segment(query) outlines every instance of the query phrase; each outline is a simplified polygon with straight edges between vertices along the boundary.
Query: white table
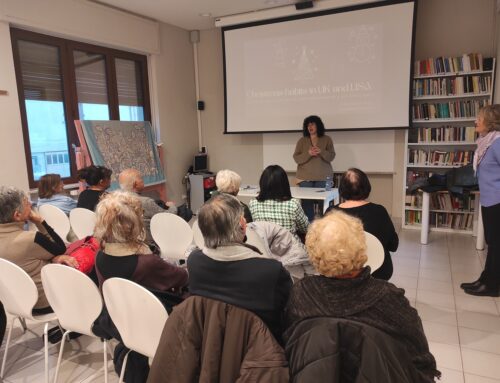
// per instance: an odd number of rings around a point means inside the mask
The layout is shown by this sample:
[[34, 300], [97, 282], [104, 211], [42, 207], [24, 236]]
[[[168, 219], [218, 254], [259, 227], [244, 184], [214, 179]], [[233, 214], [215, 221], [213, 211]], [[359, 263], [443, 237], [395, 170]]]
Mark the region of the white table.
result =
[[[339, 203], [339, 195], [337, 187], [327, 192], [324, 188], [313, 188], [291, 187], [291, 191], [292, 197], [299, 199], [303, 199], [323, 201], [323, 214], [329, 206], [331, 201], [334, 201], [335, 205]], [[259, 191], [259, 187], [254, 185], [246, 185], [241, 187], [238, 195], [240, 197], [248, 197], [253, 198], [257, 197]]]

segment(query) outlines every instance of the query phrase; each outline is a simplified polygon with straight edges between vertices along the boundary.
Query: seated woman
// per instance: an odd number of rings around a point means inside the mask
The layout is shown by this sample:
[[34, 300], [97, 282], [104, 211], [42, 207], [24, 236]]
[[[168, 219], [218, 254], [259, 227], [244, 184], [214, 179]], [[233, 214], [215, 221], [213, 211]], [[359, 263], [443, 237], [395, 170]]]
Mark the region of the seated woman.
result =
[[70, 211], [76, 207], [77, 203], [74, 199], [64, 194], [64, 185], [59, 174], [47, 174], [40, 177], [38, 188], [38, 198], [37, 206], [38, 208], [43, 205], [48, 204], [55, 206], [59, 208], [68, 215]]
[[[217, 193], [226, 193], [232, 195], [236, 197], [238, 195], [241, 184], [241, 177], [236, 172], [229, 170], [225, 169], [219, 171], [216, 176], [216, 181], [217, 191], [213, 195]], [[243, 206], [244, 212], [244, 216], [247, 223], [249, 223], [253, 221], [250, 211], [247, 205], [240, 201], [241, 205]]]
[[358, 218], [362, 221], [365, 231], [375, 236], [381, 243], [384, 249], [384, 260], [382, 266], [372, 274], [374, 278], [389, 280], [393, 273], [393, 266], [390, 251], [394, 252], [398, 249], [399, 240], [392, 221], [386, 209], [381, 205], [375, 204], [368, 201], [371, 190], [371, 185], [367, 176], [364, 172], [356, 168], [351, 168], [344, 173], [339, 184], [339, 195], [345, 201], [337, 206], [332, 206], [325, 211], [327, 213], [335, 209], [339, 209], [350, 215]]
[[97, 254], [95, 264], [100, 286], [108, 278], [118, 277], [128, 279], [156, 292], [164, 292], [179, 293], [183, 287], [187, 286], [188, 275], [185, 269], [170, 264], [152, 253], [148, 246], [144, 243], [145, 233], [144, 225], [142, 216], [143, 212], [141, 202], [138, 197], [129, 192], [115, 191], [104, 196], [97, 206], [96, 213], [97, 217], [94, 235], [101, 243], [101, 251]]
[[250, 211], [254, 221], [264, 221], [273, 222], [288, 230], [295, 235], [306, 234], [309, 222], [302, 208], [299, 200], [292, 198], [288, 177], [284, 169], [277, 165], [270, 165], [263, 171], [259, 183], [260, 189], [258, 197], [250, 201]]
[[97, 205], [101, 197], [110, 186], [111, 180], [112, 170], [102, 166], [97, 166], [91, 165], [91, 166], [78, 170], [77, 176], [80, 181], [84, 181], [87, 186], [86, 190], [82, 191], [79, 196], [77, 204], [77, 207], [85, 208], [89, 210], [95, 211]]
[[420, 382], [434, 382], [434, 377], [439, 376], [434, 358], [430, 352], [420, 319], [416, 310], [412, 308], [404, 295], [404, 290], [396, 287], [391, 283], [371, 277], [369, 267], [363, 267], [367, 259], [365, 237], [361, 220], [339, 211], [335, 211], [312, 223], [306, 237], [306, 247], [312, 264], [320, 275], [306, 277], [294, 285], [285, 311], [287, 328], [284, 335], [285, 342], [290, 338], [299, 324], [308, 319], [321, 317], [340, 318], [371, 326], [397, 339], [406, 349], [412, 364], [421, 376]]
[[[0, 257], [12, 262], [22, 268], [35, 282], [38, 292], [38, 300], [34, 307], [33, 314], [41, 314], [52, 312], [44, 292], [41, 280], [41, 268], [50, 263], [59, 263], [78, 268], [78, 262], [73, 258], [64, 254], [66, 247], [63, 241], [56, 233], [43, 219], [39, 214], [32, 210], [31, 204], [25, 193], [17, 188], [7, 187], [0, 187], [0, 244], [1, 250]], [[36, 225], [39, 231], [24, 231], [24, 225], [27, 220]]]
[[205, 203], [201, 208], [198, 215], [198, 223], [203, 236], [205, 245], [203, 249], [193, 251], [187, 261], [187, 265], [189, 273], [189, 290], [192, 295], [197, 295], [231, 304], [248, 310], [258, 315], [269, 328], [277, 340], [281, 340], [283, 312], [292, 284], [291, 277], [279, 261], [269, 258], [255, 247], [244, 243], [246, 224], [242, 206], [236, 198], [227, 194], [218, 194]]

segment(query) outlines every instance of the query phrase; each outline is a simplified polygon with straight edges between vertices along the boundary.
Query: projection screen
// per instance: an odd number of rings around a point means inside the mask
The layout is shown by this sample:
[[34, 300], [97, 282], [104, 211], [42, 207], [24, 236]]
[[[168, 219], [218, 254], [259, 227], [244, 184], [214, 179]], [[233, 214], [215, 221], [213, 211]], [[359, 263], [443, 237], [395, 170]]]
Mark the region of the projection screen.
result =
[[409, 128], [409, 115], [414, 7], [414, 1], [397, 2], [393, 1], [321, 12], [312, 16], [308, 14], [299, 18], [291, 17], [223, 28], [225, 95], [225, 133], [280, 132], [301, 130], [303, 119], [309, 115], [320, 115], [327, 130], [386, 129]]

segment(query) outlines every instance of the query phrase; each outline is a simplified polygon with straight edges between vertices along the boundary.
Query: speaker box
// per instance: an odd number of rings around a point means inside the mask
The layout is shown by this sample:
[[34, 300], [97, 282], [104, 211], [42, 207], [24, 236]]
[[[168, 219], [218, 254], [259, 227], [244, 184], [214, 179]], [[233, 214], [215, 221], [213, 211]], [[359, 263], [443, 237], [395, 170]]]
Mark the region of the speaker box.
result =
[[302, 1], [295, 4], [296, 11], [297, 10], [301, 10], [311, 8], [313, 7], [313, 1]]

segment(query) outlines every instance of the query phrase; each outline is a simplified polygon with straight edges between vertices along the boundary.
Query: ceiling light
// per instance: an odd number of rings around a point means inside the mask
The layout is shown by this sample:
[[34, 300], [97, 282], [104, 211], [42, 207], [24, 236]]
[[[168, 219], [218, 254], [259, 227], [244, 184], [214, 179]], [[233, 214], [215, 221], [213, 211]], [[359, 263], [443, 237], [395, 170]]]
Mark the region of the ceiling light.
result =
[[210, 17], [213, 15], [210, 13], [200, 13], [199, 16], [202, 17]]

